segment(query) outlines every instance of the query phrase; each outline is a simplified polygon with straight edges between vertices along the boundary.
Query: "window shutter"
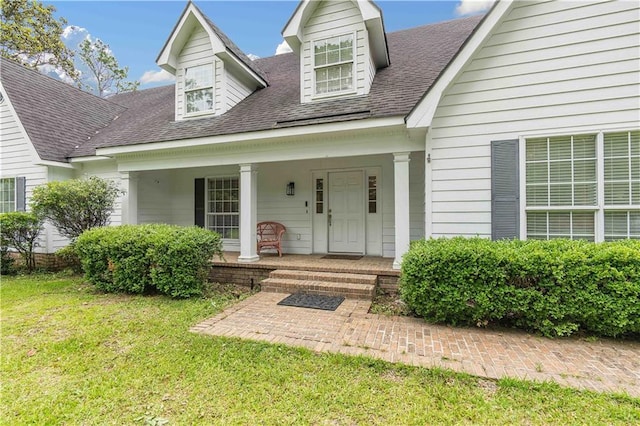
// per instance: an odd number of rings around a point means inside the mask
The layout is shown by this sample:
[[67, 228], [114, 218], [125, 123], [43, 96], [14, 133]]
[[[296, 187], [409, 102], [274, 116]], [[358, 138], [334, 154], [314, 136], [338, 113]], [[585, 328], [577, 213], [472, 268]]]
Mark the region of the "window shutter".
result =
[[26, 211], [26, 177], [15, 177], [16, 199], [16, 203], [15, 207], [16, 211]]
[[205, 227], [205, 178], [199, 178], [195, 180], [194, 188], [195, 190], [194, 196], [195, 204], [194, 208], [195, 214], [195, 225], [201, 227]]
[[492, 200], [491, 204], [492, 240], [519, 238], [520, 218], [519, 171], [519, 158], [518, 153], [519, 140], [491, 141], [491, 180]]

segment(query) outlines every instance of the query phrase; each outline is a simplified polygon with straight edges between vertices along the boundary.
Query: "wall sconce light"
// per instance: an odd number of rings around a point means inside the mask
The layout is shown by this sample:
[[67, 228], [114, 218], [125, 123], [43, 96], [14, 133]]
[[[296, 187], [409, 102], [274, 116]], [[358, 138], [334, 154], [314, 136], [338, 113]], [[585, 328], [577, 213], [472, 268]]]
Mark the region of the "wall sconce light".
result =
[[295, 183], [293, 182], [289, 182], [286, 187], [286, 195], [289, 196], [294, 196], [295, 194]]

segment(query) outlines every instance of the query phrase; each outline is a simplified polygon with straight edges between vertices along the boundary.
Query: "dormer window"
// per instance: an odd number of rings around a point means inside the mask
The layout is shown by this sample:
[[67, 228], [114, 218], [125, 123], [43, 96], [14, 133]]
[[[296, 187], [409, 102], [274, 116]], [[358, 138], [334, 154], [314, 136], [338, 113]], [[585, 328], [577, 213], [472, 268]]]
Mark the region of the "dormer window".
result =
[[213, 85], [214, 77], [212, 64], [206, 64], [185, 68], [185, 74], [184, 89], [186, 109], [186, 114], [191, 115], [195, 115], [213, 111], [214, 107], [213, 96]]
[[315, 95], [325, 95], [338, 94], [344, 92], [349, 92], [354, 90], [354, 58], [353, 33], [315, 41], [314, 45]]

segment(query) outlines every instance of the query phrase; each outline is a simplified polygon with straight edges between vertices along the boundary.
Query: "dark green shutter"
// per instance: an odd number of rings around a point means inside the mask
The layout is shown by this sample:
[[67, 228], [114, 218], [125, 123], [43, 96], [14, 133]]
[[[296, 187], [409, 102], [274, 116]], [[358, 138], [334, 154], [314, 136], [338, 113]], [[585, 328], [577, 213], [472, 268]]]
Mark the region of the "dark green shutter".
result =
[[16, 177], [15, 180], [16, 199], [15, 200], [16, 211], [26, 211], [26, 177]]
[[195, 225], [201, 227], [205, 227], [205, 178], [199, 178], [195, 179], [194, 190], [194, 196], [195, 204], [194, 208], [195, 214]]
[[520, 228], [520, 206], [519, 183], [519, 141], [515, 140], [491, 141], [491, 185], [492, 199], [491, 206], [492, 240], [519, 238]]

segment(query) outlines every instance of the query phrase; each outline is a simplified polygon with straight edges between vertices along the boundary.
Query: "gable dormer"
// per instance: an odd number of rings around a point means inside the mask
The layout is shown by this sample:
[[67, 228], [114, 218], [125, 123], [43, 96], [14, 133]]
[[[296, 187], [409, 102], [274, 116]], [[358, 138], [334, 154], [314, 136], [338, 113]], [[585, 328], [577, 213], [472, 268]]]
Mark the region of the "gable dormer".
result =
[[282, 33], [289, 46], [300, 56], [300, 89], [301, 102], [305, 103], [330, 98], [358, 96], [368, 94], [377, 69], [383, 68], [389, 65], [389, 58], [381, 11], [371, 0], [303, 0], [298, 6]]
[[212, 22], [193, 4], [189, 2], [160, 53], [156, 61], [160, 67], [174, 75], [176, 79], [175, 90], [175, 120], [221, 115], [259, 88], [267, 87], [266, 79], [247, 56]]

